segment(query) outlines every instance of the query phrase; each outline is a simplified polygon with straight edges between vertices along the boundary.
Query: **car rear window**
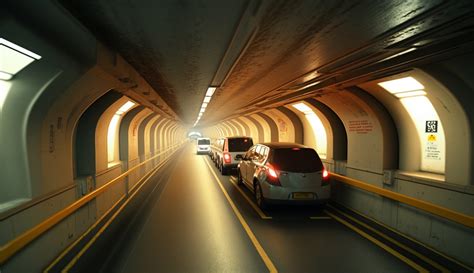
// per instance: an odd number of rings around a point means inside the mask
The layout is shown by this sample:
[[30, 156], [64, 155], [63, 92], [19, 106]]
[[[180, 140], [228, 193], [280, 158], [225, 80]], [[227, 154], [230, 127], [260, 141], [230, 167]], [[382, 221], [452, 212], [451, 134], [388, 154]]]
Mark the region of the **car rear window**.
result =
[[271, 159], [270, 161], [274, 167], [282, 171], [306, 173], [321, 171], [323, 169], [323, 165], [318, 155], [315, 150], [307, 148], [280, 148], [272, 151]]
[[229, 152], [242, 152], [247, 151], [252, 145], [253, 147], [253, 142], [251, 138], [229, 138], [228, 140], [228, 144]]
[[208, 139], [199, 139], [198, 141], [198, 145], [210, 145], [210, 140]]

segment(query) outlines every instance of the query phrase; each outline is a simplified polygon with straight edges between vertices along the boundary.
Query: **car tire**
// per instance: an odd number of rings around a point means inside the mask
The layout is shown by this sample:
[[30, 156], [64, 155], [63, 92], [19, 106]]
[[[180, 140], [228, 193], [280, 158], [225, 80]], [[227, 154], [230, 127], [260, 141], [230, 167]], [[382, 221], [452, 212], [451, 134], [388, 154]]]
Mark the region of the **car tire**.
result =
[[222, 175], [227, 175], [228, 174], [228, 170], [227, 169], [223, 164], [223, 163], [219, 166], [221, 166], [221, 169], [220, 170]]
[[254, 188], [255, 186], [254, 190], [255, 198], [258, 206], [262, 209], [266, 209], [268, 208], [268, 204], [265, 199], [263, 195], [263, 194], [260, 183], [258, 182], [256, 182]]
[[238, 171], [237, 184], [239, 185], [243, 185], [243, 180], [240, 169], [239, 167]]

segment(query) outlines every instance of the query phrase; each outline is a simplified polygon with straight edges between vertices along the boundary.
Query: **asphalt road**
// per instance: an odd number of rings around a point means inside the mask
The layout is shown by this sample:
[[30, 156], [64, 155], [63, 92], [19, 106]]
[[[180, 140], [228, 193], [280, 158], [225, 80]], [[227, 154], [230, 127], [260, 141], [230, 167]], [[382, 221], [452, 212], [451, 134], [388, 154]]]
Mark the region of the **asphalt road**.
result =
[[151, 193], [149, 210], [137, 222], [137, 226], [120, 242], [121, 248], [109, 261], [103, 272], [294, 272], [416, 272], [422, 270], [391, 250], [386, 244], [381, 244], [346, 224], [329, 209], [307, 206], [280, 206], [268, 211], [261, 211], [255, 206], [252, 194], [245, 186], [236, 186], [235, 176], [222, 176], [207, 155], [196, 155], [194, 146], [190, 143], [176, 157], [168, 168], [159, 174], [162, 180], [161, 190]]

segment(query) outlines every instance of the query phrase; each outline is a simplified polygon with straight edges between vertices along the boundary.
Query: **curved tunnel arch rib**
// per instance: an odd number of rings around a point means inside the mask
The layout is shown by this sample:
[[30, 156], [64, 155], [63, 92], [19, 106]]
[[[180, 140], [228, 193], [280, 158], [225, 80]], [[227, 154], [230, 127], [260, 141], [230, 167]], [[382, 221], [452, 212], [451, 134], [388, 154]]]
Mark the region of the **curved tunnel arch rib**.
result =
[[169, 119], [165, 119], [165, 120], [160, 126], [158, 134], [159, 138], [159, 149], [160, 151], [164, 151], [166, 143], [166, 130], [171, 122], [171, 120]]
[[159, 145], [160, 138], [159, 133], [160, 129], [166, 120], [165, 118], [160, 118], [162, 119], [159, 119], [156, 126], [154, 131], [152, 133], [155, 140], [155, 151], [154, 149], [153, 153], [158, 153], [160, 150], [160, 143]]
[[279, 140], [279, 132], [277, 124], [274, 121], [274, 120], [267, 115], [263, 113], [257, 113], [257, 115], [263, 118], [268, 124], [270, 128], [271, 140], [271, 142], [278, 142]]
[[254, 124], [257, 129], [258, 135], [258, 141], [259, 143], [263, 143], [264, 141], [264, 130], [261, 124], [256, 120], [253, 117], [249, 116], [245, 116], [244, 118], [248, 119], [250, 121]]
[[372, 111], [374, 115], [377, 119], [381, 128], [382, 134], [381, 136], [383, 144], [382, 145], [383, 149], [382, 154], [382, 165], [383, 169], [398, 169], [399, 150], [397, 129], [392, 117], [383, 104], [379, 101], [373, 96], [369, 93], [358, 87], [353, 87], [346, 89], [367, 104]]
[[333, 145], [333, 160], [347, 160], [347, 134], [344, 125], [341, 120], [334, 111], [327, 106], [316, 99], [311, 98], [304, 101], [308, 103], [320, 111], [325, 117], [328, 120], [331, 127], [333, 139], [332, 143]]
[[245, 122], [240, 118], [236, 118], [236, 122], [240, 124], [242, 127], [245, 133], [243, 134], [246, 136], [251, 136], [251, 132], [250, 128], [246, 122]]
[[145, 131], [146, 127], [151, 120], [157, 116], [157, 114], [155, 113], [151, 113], [140, 123], [138, 131], [138, 155], [140, 159], [140, 163], [146, 159], [146, 140]]
[[139, 113], [145, 109], [145, 107], [143, 106], [138, 106], [133, 109], [127, 113], [125, 115], [122, 119], [120, 124], [119, 135], [119, 156], [120, 160], [124, 162], [128, 165], [128, 161], [130, 160], [129, 155], [129, 144], [130, 146], [129, 137], [129, 129], [133, 120]]
[[231, 120], [228, 120], [224, 122], [228, 127], [230, 129], [231, 135], [229, 136], [237, 136], [238, 134], [238, 129], [229, 121]]
[[297, 115], [292, 111], [286, 107], [280, 106], [281, 107], [277, 107], [277, 110], [281, 112], [289, 119], [290, 119], [294, 127], [295, 133], [294, 131], [295, 137], [295, 142], [300, 144], [304, 144], [304, 132], [303, 125], [301, 121]]
[[228, 122], [234, 126], [237, 130], [237, 134], [238, 136], [242, 136], [245, 135], [243, 127], [237, 122], [233, 120], [229, 120]]
[[109, 107], [121, 98], [123, 95], [115, 91], [109, 91], [94, 102], [81, 116], [77, 124], [75, 132], [74, 158], [75, 162], [75, 177], [95, 175], [96, 170], [96, 143], [95, 145], [96, 137], [96, 127], [99, 120], [104, 112]]

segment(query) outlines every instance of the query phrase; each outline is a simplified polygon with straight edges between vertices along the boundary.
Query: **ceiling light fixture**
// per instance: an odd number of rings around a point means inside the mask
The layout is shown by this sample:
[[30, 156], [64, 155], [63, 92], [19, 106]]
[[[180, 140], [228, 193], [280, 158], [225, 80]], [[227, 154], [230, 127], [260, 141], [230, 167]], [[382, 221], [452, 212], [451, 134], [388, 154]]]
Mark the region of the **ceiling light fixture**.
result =
[[421, 96], [426, 96], [426, 91], [424, 91], [424, 86], [413, 77], [406, 77], [402, 78], [378, 83], [379, 87], [380, 86], [393, 95], [398, 98], [403, 98]]
[[211, 99], [217, 88], [218, 87], [213, 86], [209, 86], [207, 90], [201, 106], [201, 108], [199, 112], [198, 117], [196, 121], [193, 126], [194, 127], [196, 126], [206, 109], [211, 100]]
[[412, 77], [404, 77], [406, 78], [402, 78], [378, 83], [378, 85], [382, 87], [389, 92], [393, 94], [410, 91], [422, 90], [425, 88], [422, 84]]
[[16, 74], [34, 61], [41, 59], [41, 56], [26, 49], [4, 39], [0, 37], [0, 80], [9, 80]]

